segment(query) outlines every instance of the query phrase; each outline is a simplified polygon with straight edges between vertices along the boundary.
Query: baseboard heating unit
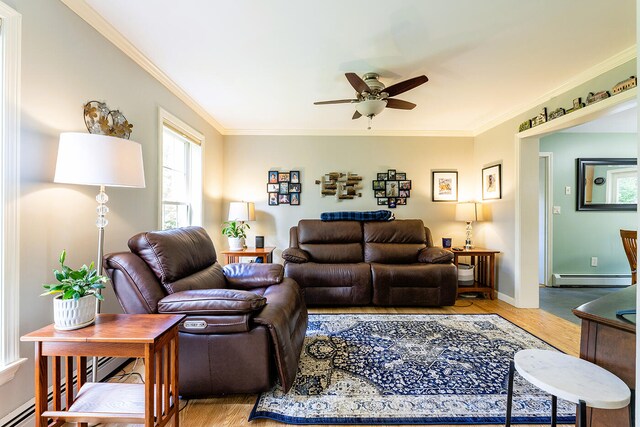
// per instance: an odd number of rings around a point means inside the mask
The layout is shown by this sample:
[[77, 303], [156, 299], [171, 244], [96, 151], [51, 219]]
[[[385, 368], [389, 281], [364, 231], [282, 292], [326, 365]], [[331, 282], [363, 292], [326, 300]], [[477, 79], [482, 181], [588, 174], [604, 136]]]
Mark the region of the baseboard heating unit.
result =
[[631, 284], [631, 274], [557, 274], [553, 273], [553, 287], [572, 286], [627, 286]]

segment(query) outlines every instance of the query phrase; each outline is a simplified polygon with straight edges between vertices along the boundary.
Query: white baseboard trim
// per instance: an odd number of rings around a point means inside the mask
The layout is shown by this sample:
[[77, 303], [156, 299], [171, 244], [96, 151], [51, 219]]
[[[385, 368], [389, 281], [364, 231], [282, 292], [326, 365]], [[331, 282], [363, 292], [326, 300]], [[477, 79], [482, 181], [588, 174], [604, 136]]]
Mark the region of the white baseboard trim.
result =
[[512, 297], [500, 292], [498, 292], [498, 299], [507, 303], [515, 307], [516, 306], [515, 299]]
[[[25, 427], [35, 425], [35, 397], [22, 405], [0, 420], [0, 427]], [[98, 379], [101, 380], [113, 373], [123, 364], [128, 360], [125, 358], [101, 357], [98, 360]], [[48, 400], [51, 401], [53, 396], [52, 392], [53, 388], [50, 386], [49, 391]], [[91, 379], [91, 369], [88, 370], [87, 378]], [[75, 385], [77, 376], [74, 370], [74, 383]], [[62, 397], [63, 403], [65, 399], [65, 393], [63, 390]]]
[[554, 273], [553, 276], [552, 287], [571, 286], [627, 286], [631, 284], [631, 274], [562, 274]]

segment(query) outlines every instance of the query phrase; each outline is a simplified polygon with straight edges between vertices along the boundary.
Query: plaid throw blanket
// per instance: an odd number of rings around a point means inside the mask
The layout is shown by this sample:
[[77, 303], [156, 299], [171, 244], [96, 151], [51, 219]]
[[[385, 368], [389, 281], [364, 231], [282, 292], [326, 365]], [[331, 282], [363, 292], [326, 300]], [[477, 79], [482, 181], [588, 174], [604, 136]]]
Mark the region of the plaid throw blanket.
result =
[[353, 211], [331, 212], [325, 212], [321, 214], [321, 221], [343, 221], [347, 220], [356, 221], [388, 221], [394, 219], [393, 213], [388, 210], [381, 210], [377, 211], [365, 211], [359, 212]]

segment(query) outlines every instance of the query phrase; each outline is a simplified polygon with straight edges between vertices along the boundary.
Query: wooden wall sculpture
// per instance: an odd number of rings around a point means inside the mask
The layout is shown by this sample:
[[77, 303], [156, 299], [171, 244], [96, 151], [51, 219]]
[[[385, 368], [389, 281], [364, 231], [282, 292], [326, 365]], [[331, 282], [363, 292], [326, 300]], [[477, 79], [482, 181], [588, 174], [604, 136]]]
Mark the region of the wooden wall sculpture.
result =
[[321, 186], [321, 194], [323, 197], [328, 196], [335, 196], [339, 200], [345, 200], [352, 199], [356, 197], [362, 197], [362, 193], [357, 190], [362, 189], [362, 177], [355, 173], [331, 172], [322, 176], [321, 180], [316, 180], [315, 183]]

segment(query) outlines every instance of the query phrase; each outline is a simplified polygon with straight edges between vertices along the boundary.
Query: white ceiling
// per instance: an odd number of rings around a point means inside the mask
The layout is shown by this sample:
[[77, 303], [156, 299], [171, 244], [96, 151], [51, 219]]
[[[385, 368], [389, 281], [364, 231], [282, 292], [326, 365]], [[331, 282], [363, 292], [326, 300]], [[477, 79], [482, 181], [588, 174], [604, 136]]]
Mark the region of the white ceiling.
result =
[[386, 110], [373, 120], [373, 130], [395, 132], [432, 132], [447, 131], [471, 134], [496, 119], [530, 105], [582, 72], [635, 45], [635, 0], [547, 0], [525, 1], [503, 0], [347, 0], [237, 0], [233, 1], [175, 0], [62, 0], [90, 6], [193, 99], [229, 133], [331, 132], [344, 133], [366, 130], [366, 119], [352, 120], [353, 104], [314, 106], [313, 101], [350, 98], [355, 94], [345, 78], [344, 72], [378, 72], [386, 86], [424, 73], [431, 81], [397, 97], [418, 104], [414, 111]]

